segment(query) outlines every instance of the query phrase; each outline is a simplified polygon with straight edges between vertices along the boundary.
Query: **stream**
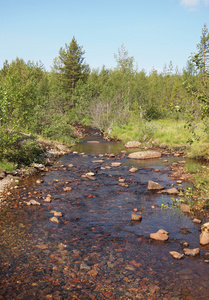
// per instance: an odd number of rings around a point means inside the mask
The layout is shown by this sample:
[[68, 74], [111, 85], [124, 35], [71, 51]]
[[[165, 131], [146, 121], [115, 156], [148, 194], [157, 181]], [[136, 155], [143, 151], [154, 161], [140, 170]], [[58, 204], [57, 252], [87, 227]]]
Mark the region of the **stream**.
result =
[[[0, 230], [0, 299], [39, 299], [174, 299], [209, 299], [209, 264], [204, 261], [209, 251], [209, 245], [202, 247], [199, 243], [200, 225], [193, 224], [193, 216], [183, 214], [174, 200], [174, 196], [148, 192], [147, 185], [149, 180], [156, 181], [168, 190], [171, 186], [180, 187], [172, 177], [172, 172], [169, 165], [185, 158], [164, 155], [161, 159], [139, 160], [129, 159], [122, 143], [104, 141], [101, 137], [85, 137], [80, 144], [73, 147], [71, 154], [60, 157], [46, 172], [41, 172], [20, 182], [17, 188], [12, 190], [5, 207], [1, 207]], [[200, 254], [194, 257], [186, 256], [179, 261], [169, 255], [170, 250], [183, 253], [182, 241], [188, 242], [191, 248], [200, 248]], [[165, 242], [150, 240], [150, 234], [162, 228], [169, 232], [169, 239]], [[141, 222], [130, 221], [134, 209], [143, 217]], [[41, 205], [29, 205], [25, 203], [32, 199], [38, 201]], [[55, 211], [62, 214], [57, 217], [58, 223], [52, 219]], [[136, 173], [130, 173], [129, 169], [133, 166], [139, 169]], [[111, 166], [112, 162], [122, 162], [120, 167]], [[184, 181], [180, 188], [185, 189], [190, 185]], [[49, 203], [45, 202], [47, 195], [51, 195]], [[125, 179], [125, 184], [119, 184], [119, 179]], [[96, 176], [85, 176], [92, 171]], [[203, 223], [209, 221], [201, 217]], [[97, 143], [88, 143], [96, 139]]]

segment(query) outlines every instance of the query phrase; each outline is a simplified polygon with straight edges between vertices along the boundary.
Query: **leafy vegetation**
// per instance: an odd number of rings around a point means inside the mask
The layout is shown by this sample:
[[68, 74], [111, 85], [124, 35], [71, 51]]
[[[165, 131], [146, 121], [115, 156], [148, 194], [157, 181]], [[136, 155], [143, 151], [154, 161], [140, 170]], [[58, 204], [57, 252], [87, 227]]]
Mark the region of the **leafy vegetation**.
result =
[[[197, 46], [197, 53], [193, 54], [182, 71], [174, 70], [172, 62], [164, 66], [163, 72], [159, 73], [154, 69], [148, 74], [143, 70], [138, 70], [135, 64], [134, 57], [130, 57], [123, 43], [115, 55], [116, 65], [115, 69], [108, 69], [104, 66], [99, 70], [91, 69], [85, 61], [85, 52], [74, 37], [70, 43], [60, 48], [58, 57], [54, 59], [53, 66], [50, 72], [45, 71], [43, 63], [25, 62], [18, 57], [10, 63], [6, 60], [0, 72], [0, 137], [1, 141], [0, 150], [1, 158], [20, 163], [30, 164], [36, 158], [40, 151], [35, 141], [37, 135], [67, 143], [71, 145], [76, 137], [74, 133], [74, 124], [81, 124], [95, 127], [105, 134], [112, 128], [111, 138], [118, 138], [124, 141], [137, 140], [145, 143], [146, 147], [159, 146], [175, 149], [180, 148], [187, 151], [191, 157], [209, 157], [208, 145], [209, 131], [209, 35], [206, 23], [202, 31], [200, 42]], [[31, 134], [31, 139], [22, 139], [21, 132]]]

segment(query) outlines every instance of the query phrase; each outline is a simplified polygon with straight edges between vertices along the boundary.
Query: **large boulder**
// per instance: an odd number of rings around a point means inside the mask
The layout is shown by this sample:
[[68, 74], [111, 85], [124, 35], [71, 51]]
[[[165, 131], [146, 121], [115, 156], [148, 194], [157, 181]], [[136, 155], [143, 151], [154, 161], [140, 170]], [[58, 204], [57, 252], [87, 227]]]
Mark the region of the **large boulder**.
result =
[[206, 223], [201, 226], [201, 233], [199, 239], [199, 241], [201, 245], [205, 245], [209, 244], [209, 222]]
[[160, 158], [161, 157], [161, 153], [157, 151], [142, 151], [138, 152], [134, 152], [129, 154], [128, 157], [128, 158], [135, 159], [141, 159], [141, 160], [145, 159], [149, 159]]

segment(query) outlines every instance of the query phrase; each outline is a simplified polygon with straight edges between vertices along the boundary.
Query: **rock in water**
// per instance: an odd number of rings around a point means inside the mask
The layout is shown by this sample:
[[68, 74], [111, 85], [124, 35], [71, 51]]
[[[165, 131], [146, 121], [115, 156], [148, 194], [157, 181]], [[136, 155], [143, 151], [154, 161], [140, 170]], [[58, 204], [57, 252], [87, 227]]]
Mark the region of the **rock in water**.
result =
[[161, 157], [161, 153], [156, 151], [142, 151], [138, 152], [130, 153], [128, 156], [128, 158], [137, 159], [141, 159], [141, 160], [145, 159], [149, 159], [160, 158]]
[[129, 172], [132, 173], [136, 173], [138, 170], [138, 168], [132, 167], [133, 168], [129, 169]]
[[112, 162], [111, 165], [113, 167], [117, 167], [121, 166], [121, 162]]
[[200, 234], [199, 241], [201, 245], [205, 245], [209, 244], [209, 233], [208, 233], [204, 231]]
[[50, 221], [55, 223], [59, 223], [59, 222], [58, 218], [54, 216], [55, 217], [51, 217], [50, 220]]
[[209, 233], [209, 222], [205, 223], [201, 226], [201, 232], [205, 231], [205, 232]]
[[201, 233], [199, 239], [199, 241], [201, 245], [205, 245], [209, 244], [209, 222], [206, 223], [201, 226]]
[[183, 251], [185, 255], [194, 256], [198, 255], [199, 253], [199, 248], [189, 249], [191, 248], [184, 248]]
[[158, 183], [150, 180], [148, 183], [148, 190], [161, 190], [165, 188]]
[[186, 204], [181, 204], [181, 209], [183, 213], [190, 213], [190, 206]]
[[39, 202], [33, 199], [32, 199], [28, 202], [26, 202], [28, 206], [29, 205], [41, 205]]
[[158, 241], [167, 241], [169, 237], [168, 236], [169, 233], [163, 229], [158, 230], [156, 233], [151, 233], [150, 236], [150, 238]]
[[161, 192], [167, 194], [171, 195], [175, 195], [179, 194], [178, 190], [175, 188], [172, 188], [168, 189]]
[[179, 252], [175, 251], [170, 251], [169, 253], [173, 258], [178, 259], [182, 259], [184, 256], [184, 254], [180, 254]]
[[132, 213], [131, 218], [132, 221], [141, 221], [142, 220], [142, 216], [134, 213]]

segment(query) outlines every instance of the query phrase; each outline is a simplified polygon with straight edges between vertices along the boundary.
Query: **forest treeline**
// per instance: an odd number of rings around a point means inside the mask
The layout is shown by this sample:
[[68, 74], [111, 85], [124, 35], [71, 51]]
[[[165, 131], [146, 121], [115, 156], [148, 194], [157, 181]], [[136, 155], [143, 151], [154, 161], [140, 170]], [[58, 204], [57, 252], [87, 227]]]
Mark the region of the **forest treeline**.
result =
[[205, 24], [200, 38], [200, 42], [197, 46], [197, 52], [189, 57], [183, 70], [174, 69], [172, 62], [160, 72], [154, 69], [148, 74], [143, 70], [138, 70], [135, 64], [134, 57], [130, 57], [123, 43], [115, 55], [116, 67], [110, 70], [104, 66], [100, 69], [92, 70], [85, 60], [85, 52], [74, 37], [70, 43], [60, 48], [58, 55], [54, 60], [51, 71], [46, 71], [42, 63], [26, 62], [22, 58], [17, 58], [11, 62], [5, 61], [0, 72], [0, 154], [2, 158], [19, 162], [25, 161], [27, 156], [27, 164], [31, 162], [40, 149], [36, 147], [34, 139], [30, 139], [23, 145], [21, 154], [17, 151], [20, 132], [29, 133], [33, 136], [39, 135], [71, 144], [76, 137], [74, 129], [75, 124], [87, 125], [97, 128], [105, 134], [109, 127], [113, 128], [123, 126], [135, 122], [140, 124], [154, 120], [165, 119], [173, 120], [173, 124], [178, 120], [186, 120], [189, 127], [193, 128], [196, 121], [203, 120], [205, 130], [209, 135], [209, 127], [207, 121], [209, 110], [209, 35], [207, 25]]

